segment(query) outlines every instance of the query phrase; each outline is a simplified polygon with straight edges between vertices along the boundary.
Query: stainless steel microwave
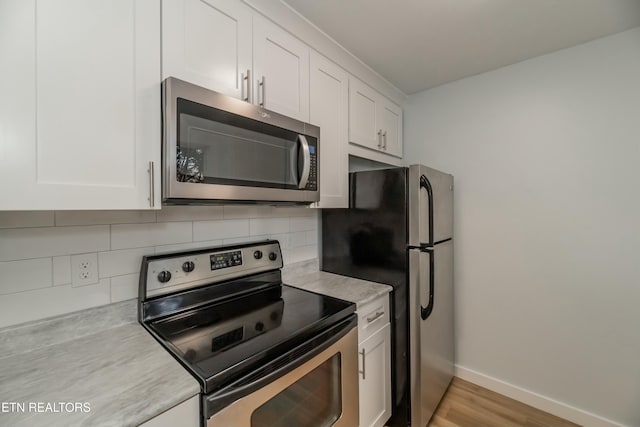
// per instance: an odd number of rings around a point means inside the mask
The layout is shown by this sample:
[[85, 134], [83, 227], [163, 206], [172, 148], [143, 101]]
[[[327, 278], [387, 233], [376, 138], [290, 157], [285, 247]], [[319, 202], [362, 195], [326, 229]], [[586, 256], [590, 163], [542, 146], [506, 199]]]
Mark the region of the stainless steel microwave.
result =
[[163, 178], [163, 203], [170, 204], [245, 203], [289, 204], [308, 204], [319, 200], [319, 128], [228, 96], [170, 77], [165, 80], [162, 85], [163, 105], [163, 144], [162, 148]]

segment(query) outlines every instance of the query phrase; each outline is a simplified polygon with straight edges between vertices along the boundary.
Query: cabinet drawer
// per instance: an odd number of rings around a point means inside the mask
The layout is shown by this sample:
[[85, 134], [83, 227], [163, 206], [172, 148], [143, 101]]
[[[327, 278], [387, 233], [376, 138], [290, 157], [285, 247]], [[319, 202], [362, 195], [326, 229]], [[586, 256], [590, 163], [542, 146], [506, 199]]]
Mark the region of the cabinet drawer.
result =
[[357, 310], [358, 316], [358, 341], [361, 343], [390, 321], [389, 306], [389, 295], [385, 293], [385, 295], [365, 305]]

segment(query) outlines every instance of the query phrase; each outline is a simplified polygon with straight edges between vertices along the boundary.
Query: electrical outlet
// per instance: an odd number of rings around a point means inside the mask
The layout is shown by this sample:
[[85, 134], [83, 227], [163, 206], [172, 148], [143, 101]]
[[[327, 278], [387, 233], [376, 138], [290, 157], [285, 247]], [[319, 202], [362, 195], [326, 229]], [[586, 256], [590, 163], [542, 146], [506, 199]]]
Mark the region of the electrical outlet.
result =
[[90, 253], [88, 254], [84, 254], [71, 256], [72, 274], [72, 286], [78, 286], [94, 284], [99, 282], [98, 272], [97, 253]]

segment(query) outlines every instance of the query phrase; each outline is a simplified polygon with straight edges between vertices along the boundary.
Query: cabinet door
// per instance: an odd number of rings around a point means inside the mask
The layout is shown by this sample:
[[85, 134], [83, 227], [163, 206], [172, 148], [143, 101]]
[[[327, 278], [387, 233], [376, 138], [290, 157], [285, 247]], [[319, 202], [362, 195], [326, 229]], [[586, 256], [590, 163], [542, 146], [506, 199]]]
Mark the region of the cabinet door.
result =
[[254, 103], [263, 106], [268, 109], [305, 122], [309, 121], [309, 47], [279, 27], [262, 17], [254, 16], [254, 78], [255, 88]]
[[356, 78], [349, 79], [349, 142], [377, 150], [381, 150], [381, 130], [380, 125], [378, 100], [379, 94]]
[[310, 58], [310, 122], [320, 127], [320, 200], [316, 206], [322, 208], [348, 208], [348, 134], [347, 116], [348, 100], [348, 74], [334, 63], [312, 50]]
[[380, 116], [380, 126], [382, 130], [382, 148], [384, 152], [398, 157], [402, 157], [402, 112], [401, 108], [385, 99], [385, 100], [379, 103], [380, 109], [379, 118]]
[[360, 427], [383, 427], [391, 415], [391, 370], [390, 355], [391, 351], [390, 334], [390, 323], [386, 325], [359, 345], [359, 370], [360, 374], [359, 387]]
[[252, 16], [250, 9], [238, 0], [162, 0], [162, 79], [172, 76], [240, 99], [246, 98], [248, 81], [243, 80], [251, 66]]
[[173, 427], [177, 426], [186, 427], [198, 427], [201, 425], [200, 420], [200, 409], [199, 394], [189, 399], [144, 423], [139, 426], [142, 427]]
[[3, 0], [0, 4], [0, 28], [4, 29], [0, 47], [0, 68], [6, 73], [0, 83], [0, 182], [3, 196], [0, 200], [0, 210], [109, 209], [148, 209], [155, 193], [155, 207], [160, 207], [160, 38], [160, 6], [156, 0], [110, 0], [58, 0], [54, 2], [37, 2], [33, 0]]

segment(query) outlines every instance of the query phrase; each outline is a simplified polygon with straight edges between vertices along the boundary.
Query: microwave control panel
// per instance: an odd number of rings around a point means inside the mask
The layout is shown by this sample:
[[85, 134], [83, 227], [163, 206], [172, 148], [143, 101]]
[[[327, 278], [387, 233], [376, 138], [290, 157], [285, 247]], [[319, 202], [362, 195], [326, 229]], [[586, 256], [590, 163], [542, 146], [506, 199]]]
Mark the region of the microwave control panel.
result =
[[317, 189], [318, 170], [317, 165], [317, 150], [315, 145], [309, 144], [310, 162], [310, 171], [307, 183], [304, 190], [316, 191]]

